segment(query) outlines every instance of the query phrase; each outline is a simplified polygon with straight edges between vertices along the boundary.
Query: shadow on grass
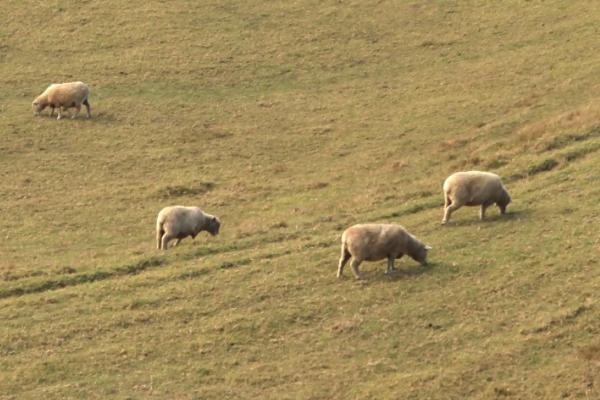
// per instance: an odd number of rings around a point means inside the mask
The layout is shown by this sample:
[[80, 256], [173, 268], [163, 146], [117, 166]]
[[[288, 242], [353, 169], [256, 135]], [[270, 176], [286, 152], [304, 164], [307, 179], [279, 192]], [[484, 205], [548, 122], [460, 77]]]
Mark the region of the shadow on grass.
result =
[[[498, 214], [498, 213], [486, 216], [485, 220], [481, 221], [479, 218], [478, 213], [475, 213], [472, 218], [456, 220], [451, 220], [444, 225], [439, 225], [443, 228], [461, 227], [476, 226], [487, 226], [492, 223], [505, 223], [526, 218], [530, 214], [531, 210], [515, 210], [513, 211], [509, 211], [503, 215]], [[477, 207], [471, 207], [474, 209]]]
[[397, 266], [394, 272], [390, 274], [382, 273], [384, 274], [379, 274], [375, 277], [374, 281], [396, 281], [403, 280], [407, 278], [415, 277], [431, 273], [438, 267], [438, 263], [434, 262], [430, 262], [426, 265], [412, 264]]
[[385, 273], [386, 264], [382, 264], [382, 269], [376, 267], [368, 271], [361, 269], [362, 279], [360, 280], [356, 280], [350, 270], [342, 276], [344, 277], [339, 281], [353, 281], [362, 285], [394, 281], [400, 281], [430, 273], [443, 264], [436, 262], [430, 262], [425, 266], [414, 263], [402, 265], [396, 265], [393, 273], [389, 274]]
[[51, 290], [88, 283], [104, 280], [120, 276], [131, 275], [135, 275], [145, 270], [158, 267], [165, 264], [165, 260], [157, 257], [151, 257], [128, 264], [123, 265], [111, 270], [100, 270], [92, 272], [75, 275], [68, 275], [58, 279], [53, 279], [4, 290], [0, 290], [0, 298], [5, 298], [27, 294], [43, 292]]
[[[110, 124], [120, 121], [115, 114], [109, 113], [104, 111], [96, 112], [92, 108], [92, 114], [91, 118], [87, 118], [87, 114], [84, 112], [78, 116], [75, 120], [87, 121], [91, 123], [97, 123]], [[66, 118], [69, 119], [71, 118]]]
[[178, 280], [188, 280], [197, 278], [209, 274], [210, 270], [206, 268], [201, 269], [191, 270], [190, 270], [180, 274], [175, 278]]
[[[5, 289], [0, 289], [0, 299], [47, 291], [129, 275], [135, 275], [151, 269], [167, 265], [172, 262], [162, 256], [152, 256], [127, 264], [108, 269], [79, 274], [71, 273], [62, 277]], [[241, 244], [235, 243], [216, 248], [204, 247], [178, 255], [177, 261], [196, 259], [200, 257], [237, 251], [242, 251], [266, 243], [276, 243], [296, 236], [292, 234], [280, 234], [266, 239], [252, 240]], [[225, 261], [216, 267], [223, 270], [238, 268], [250, 264], [252, 260], [247, 258]], [[187, 271], [177, 276], [176, 279], [192, 279], [210, 273], [211, 269], [197, 271]], [[292, 250], [267, 254], [263, 257], [269, 259], [290, 254]]]
[[41, 118], [47, 120], [55, 120], [58, 122], [72, 121], [76, 121], [93, 122], [97, 120], [113, 122], [117, 120], [112, 114], [107, 114], [103, 112], [98, 113], [94, 113], [94, 110], [92, 108], [92, 114], [91, 118], [87, 118], [87, 113], [84, 106], [82, 110], [76, 118], [72, 118], [74, 112], [73, 110], [62, 112], [61, 119], [57, 121], [57, 110], [51, 117], [50, 113], [43, 112], [39, 115], [35, 116], [37, 118]]

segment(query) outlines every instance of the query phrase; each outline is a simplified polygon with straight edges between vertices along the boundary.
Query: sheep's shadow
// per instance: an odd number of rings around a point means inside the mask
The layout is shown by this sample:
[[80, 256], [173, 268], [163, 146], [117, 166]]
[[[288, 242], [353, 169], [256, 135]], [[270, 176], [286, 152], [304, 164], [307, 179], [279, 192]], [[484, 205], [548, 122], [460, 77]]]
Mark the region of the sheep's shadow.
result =
[[103, 112], [94, 113], [94, 110], [92, 110], [92, 115], [89, 119], [86, 113], [82, 112], [76, 117], [72, 119], [72, 111], [63, 112], [61, 120], [57, 120], [57, 116], [56, 112], [52, 116], [48, 113], [42, 113], [34, 117], [47, 119], [51, 120], [64, 121], [75, 121], [112, 123], [118, 121], [118, 120], [114, 114]]
[[438, 267], [438, 264], [434, 262], [428, 262], [427, 265], [404, 265], [396, 266], [393, 272], [389, 274], [388, 273], [378, 274], [375, 278], [376, 281], [393, 281], [402, 280], [407, 278], [416, 277], [427, 274], [431, 273], [434, 269]]
[[395, 266], [395, 270], [389, 274], [385, 272], [386, 265], [383, 265], [383, 271], [379, 268], [375, 268], [367, 272], [361, 269], [362, 279], [356, 280], [352, 274], [348, 275], [344, 275], [346, 279], [351, 279], [361, 284], [380, 283], [382, 282], [399, 281], [409, 278], [417, 277], [426, 274], [430, 273], [442, 264], [435, 262], [430, 262], [426, 265], [413, 264], [397, 265]]
[[530, 210], [513, 210], [515, 211], [510, 211], [503, 215], [497, 213], [490, 215], [486, 215], [486, 218], [484, 220], [480, 220], [477, 212], [472, 218], [467, 218], [456, 220], [451, 219], [450, 221], [445, 224], [440, 226], [447, 227], [457, 227], [480, 226], [484, 226], [489, 223], [505, 223], [526, 218], [530, 214]]
[[96, 121], [106, 123], [111, 123], [118, 122], [119, 120], [115, 114], [110, 113], [103, 111], [92, 114], [91, 121]]

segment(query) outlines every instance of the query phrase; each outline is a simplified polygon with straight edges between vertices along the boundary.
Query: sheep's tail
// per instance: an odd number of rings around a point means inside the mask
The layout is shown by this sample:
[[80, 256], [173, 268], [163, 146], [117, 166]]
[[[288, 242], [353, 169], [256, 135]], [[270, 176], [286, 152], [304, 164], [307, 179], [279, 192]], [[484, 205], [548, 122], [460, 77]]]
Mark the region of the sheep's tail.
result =
[[345, 232], [341, 235], [341, 251], [342, 255], [348, 253], [349, 255], [347, 244]]
[[165, 231], [163, 227], [163, 221], [159, 220], [157, 222], [156, 231], [157, 249], [161, 249], [162, 238], [165, 233]]

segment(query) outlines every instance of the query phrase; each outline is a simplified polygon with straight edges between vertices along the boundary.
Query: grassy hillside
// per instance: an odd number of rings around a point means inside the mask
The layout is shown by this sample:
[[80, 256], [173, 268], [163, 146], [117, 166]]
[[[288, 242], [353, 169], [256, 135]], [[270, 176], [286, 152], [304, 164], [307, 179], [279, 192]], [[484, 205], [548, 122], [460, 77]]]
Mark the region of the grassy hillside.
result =
[[[4, 0], [0, 21], [0, 206], [3, 223], [0, 252], [0, 399], [72, 398], [281, 399], [389, 399], [600, 398], [600, 322], [598, 253], [600, 133], [600, 8], [592, 1], [283, 1], [51, 1], [43, 2]], [[433, 247], [428, 268], [403, 258], [398, 275], [385, 276], [385, 262], [362, 264], [366, 280], [335, 279], [341, 231], [352, 223], [398, 222]], [[482, 168], [502, 175], [514, 199], [505, 218], [490, 209], [488, 221], [479, 222], [477, 208], [461, 208], [443, 228], [441, 182], [451, 171]], [[197, 205], [224, 221], [219, 237], [204, 235], [163, 253], [155, 250], [154, 223], [159, 209], [170, 204]], [[90, 83], [93, 119], [61, 120], [31, 116], [31, 101], [51, 83], [75, 80]]]

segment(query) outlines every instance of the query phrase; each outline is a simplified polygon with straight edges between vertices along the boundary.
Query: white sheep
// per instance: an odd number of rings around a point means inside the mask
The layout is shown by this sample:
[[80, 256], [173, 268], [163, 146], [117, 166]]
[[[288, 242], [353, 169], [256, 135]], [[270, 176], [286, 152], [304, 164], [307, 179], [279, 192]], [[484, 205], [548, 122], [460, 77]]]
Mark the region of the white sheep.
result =
[[489, 172], [473, 171], [468, 171], [464, 172], [458, 172], [451, 175], [444, 181], [443, 188], [445, 201], [442, 225], [448, 222], [452, 213], [464, 205], [469, 206], [475, 206], [480, 205], [480, 219], [484, 220], [486, 208], [495, 203], [499, 207], [501, 214], [506, 214], [506, 208], [511, 201], [510, 196], [498, 175]]
[[215, 216], [205, 213], [199, 207], [170, 206], [162, 209], [157, 216], [156, 231], [157, 249], [167, 250], [168, 242], [173, 239], [177, 239], [175, 245], [179, 244], [180, 241], [190, 235], [193, 239], [202, 231], [206, 231], [214, 236], [219, 233], [220, 225], [220, 220]]
[[76, 107], [76, 111], [72, 116], [73, 119], [79, 114], [82, 104], [86, 106], [88, 118], [91, 118], [91, 107], [89, 101], [90, 88], [85, 83], [81, 82], [67, 82], [69, 83], [52, 84], [40, 95], [33, 101], [32, 106], [34, 115], [38, 115], [47, 107], [51, 108], [50, 116], [53, 116], [55, 108], [58, 108], [58, 119], [62, 118], [61, 110], [65, 110], [72, 107]]
[[405, 253], [423, 265], [427, 265], [427, 255], [431, 247], [422, 243], [401, 226], [393, 224], [356, 224], [345, 230], [341, 239], [341, 255], [338, 266], [337, 277], [341, 277], [345, 265], [349, 259], [353, 257], [351, 264], [356, 279], [362, 279], [358, 268], [362, 261], [376, 261], [387, 258], [387, 273], [391, 273], [394, 269], [394, 260], [401, 258]]

